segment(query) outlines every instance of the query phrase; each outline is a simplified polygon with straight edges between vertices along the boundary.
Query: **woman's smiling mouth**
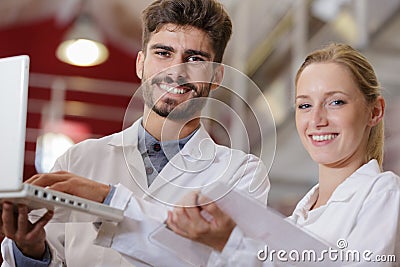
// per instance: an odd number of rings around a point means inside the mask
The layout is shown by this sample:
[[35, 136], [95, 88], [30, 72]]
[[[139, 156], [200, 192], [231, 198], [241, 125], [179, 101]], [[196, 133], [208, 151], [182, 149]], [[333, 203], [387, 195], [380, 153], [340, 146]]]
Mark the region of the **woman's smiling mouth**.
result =
[[311, 139], [314, 141], [320, 142], [321, 141], [326, 141], [335, 139], [338, 135], [339, 134], [325, 134], [321, 135], [311, 135]]

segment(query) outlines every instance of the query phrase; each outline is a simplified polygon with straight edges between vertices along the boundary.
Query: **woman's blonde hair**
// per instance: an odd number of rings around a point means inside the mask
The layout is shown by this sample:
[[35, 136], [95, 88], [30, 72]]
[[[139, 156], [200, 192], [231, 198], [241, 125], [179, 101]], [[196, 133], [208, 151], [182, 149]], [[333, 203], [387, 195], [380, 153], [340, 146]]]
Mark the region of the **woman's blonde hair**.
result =
[[[323, 48], [315, 51], [309, 54], [304, 61], [297, 72], [295, 80], [295, 87], [303, 70], [309, 65], [313, 63], [319, 63], [330, 62], [342, 64], [348, 68], [353, 75], [358, 87], [363, 94], [368, 105], [374, 105], [378, 97], [381, 96], [381, 88], [379, 84], [373, 68], [366, 58], [360, 52], [348, 45], [333, 43]], [[376, 159], [381, 167], [382, 169], [384, 137], [384, 130], [383, 119], [377, 125], [372, 128], [369, 136], [367, 148], [367, 160]]]

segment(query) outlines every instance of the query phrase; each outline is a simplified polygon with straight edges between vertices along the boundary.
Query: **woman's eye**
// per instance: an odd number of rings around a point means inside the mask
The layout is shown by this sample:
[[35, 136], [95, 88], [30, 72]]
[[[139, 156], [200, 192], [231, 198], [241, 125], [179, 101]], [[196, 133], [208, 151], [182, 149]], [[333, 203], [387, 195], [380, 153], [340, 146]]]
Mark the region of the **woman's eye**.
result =
[[305, 109], [311, 107], [311, 105], [309, 104], [300, 104], [296, 107], [298, 107], [298, 109]]
[[341, 100], [335, 100], [331, 102], [331, 105], [337, 106], [345, 104], [345, 101]]

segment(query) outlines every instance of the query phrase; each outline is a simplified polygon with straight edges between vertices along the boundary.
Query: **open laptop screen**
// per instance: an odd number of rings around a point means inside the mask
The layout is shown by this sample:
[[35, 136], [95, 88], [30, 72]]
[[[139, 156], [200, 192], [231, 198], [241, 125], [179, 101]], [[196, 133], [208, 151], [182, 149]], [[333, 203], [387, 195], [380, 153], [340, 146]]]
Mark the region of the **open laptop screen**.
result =
[[3, 191], [20, 189], [23, 177], [24, 153], [26, 126], [27, 101], [29, 66], [29, 57], [24, 55], [0, 59], [0, 122], [1, 126], [0, 137], [0, 168], [1, 172], [0, 183], [0, 190]]

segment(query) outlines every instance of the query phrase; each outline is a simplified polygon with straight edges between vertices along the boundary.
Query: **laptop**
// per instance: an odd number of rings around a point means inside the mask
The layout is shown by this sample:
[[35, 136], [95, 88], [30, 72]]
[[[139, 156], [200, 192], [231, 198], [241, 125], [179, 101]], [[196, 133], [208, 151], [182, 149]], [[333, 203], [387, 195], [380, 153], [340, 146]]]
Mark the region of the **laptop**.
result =
[[46, 208], [52, 210], [56, 207], [60, 207], [67, 208], [89, 214], [95, 215], [107, 221], [121, 221], [123, 218], [123, 210], [82, 198], [56, 191], [28, 184], [23, 183], [24, 150], [25, 146], [26, 125], [28, 92], [29, 68], [30, 58], [26, 55], [21, 55], [0, 59], [0, 122], [2, 126], [0, 133], [0, 168], [2, 177], [0, 179], [0, 202], [5, 201], [25, 204], [31, 209], [39, 209]]

